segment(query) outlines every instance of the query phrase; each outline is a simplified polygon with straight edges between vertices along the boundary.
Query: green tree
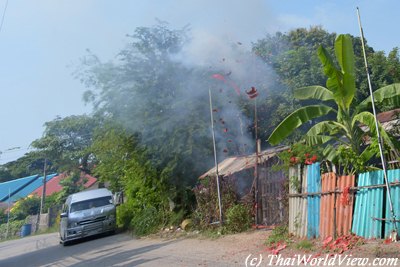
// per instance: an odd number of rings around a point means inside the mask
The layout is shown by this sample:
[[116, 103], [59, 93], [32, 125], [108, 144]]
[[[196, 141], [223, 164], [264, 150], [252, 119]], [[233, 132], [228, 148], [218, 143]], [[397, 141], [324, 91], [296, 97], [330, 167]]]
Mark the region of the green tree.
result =
[[79, 70], [79, 77], [92, 89], [85, 93], [85, 100], [93, 104], [96, 113], [121, 123], [125, 129], [134, 134], [140, 136], [140, 143], [147, 151], [146, 155], [155, 169], [159, 172], [159, 179], [171, 185], [176, 189], [169, 192], [174, 202], [181, 204], [185, 203], [187, 188], [193, 185], [199, 176], [212, 165], [212, 145], [209, 127], [209, 110], [207, 89], [212, 81], [210, 72], [187, 67], [175, 59], [187, 39], [187, 29], [177, 30], [170, 30], [167, 24], [160, 23], [153, 27], [140, 27], [136, 29], [133, 35], [129, 36], [132, 40], [119, 54], [118, 61], [103, 63], [93, 54], [85, 58], [83, 69]]
[[388, 83], [392, 83], [400, 81], [400, 61], [399, 48], [397, 47], [392, 49], [388, 56], [388, 63], [386, 72], [388, 77], [392, 78], [391, 79]]
[[78, 169], [78, 168], [87, 172], [90, 172], [90, 165], [89, 167], [91, 153], [88, 149], [92, 142], [92, 135], [95, 128], [99, 125], [99, 121], [95, 118], [87, 115], [73, 115], [68, 117], [62, 118], [58, 117], [52, 121], [45, 123], [45, 131], [42, 137], [32, 142], [32, 147], [37, 149], [36, 152], [40, 154], [42, 158], [47, 158], [55, 168], [60, 171]]
[[103, 182], [109, 182], [112, 190], [115, 192], [126, 190], [124, 181], [128, 162], [134, 155], [141, 152], [138, 148], [138, 137], [129, 134], [121, 125], [114, 122], [109, 122], [104, 125], [104, 127], [96, 129], [93, 142], [91, 149], [95, 157], [95, 164], [96, 166], [93, 171], [94, 175], [99, 178]]
[[[0, 167], [0, 180], [7, 181], [24, 177], [33, 175], [42, 174], [44, 165], [44, 159], [43, 154], [36, 151], [32, 151], [27, 153], [23, 156], [14, 161], [9, 162], [1, 166]], [[56, 169], [50, 164], [47, 169], [49, 173], [50, 172], [56, 172]]]
[[[387, 57], [385, 55], [383, 51], [372, 53], [370, 54], [368, 62], [370, 67], [371, 79], [372, 88], [380, 88], [391, 84], [400, 82], [400, 62], [398, 52], [398, 48], [394, 48]], [[394, 108], [391, 106], [380, 106], [380, 109], [384, 111], [389, 110]]]
[[291, 91], [295, 88], [324, 83], [324, 75], [319, 63], [318, 57], [314, 52], [320, 44], [326, 47], [332, 47], [336, 34], [327, 32], [320, 27], [311, 27], [310, 29], [300, 28], [293, 30], [286, 34], [283, 34], [279, 32], [274, 35], [268, 35], [263, 39], [257, 41], [253, 46], [253, 51], [272, 66], [277, 73], [279, 78], [279, 82], [285, 85]]
[[3, 165], [0, 165], [0, 183], [16, 179], [18, 177], [15, 177], [7, 167]]
[[[302, 28], [293, 30], [286, 33], [277, 33], [273, 35], [268, 35], [254, 43], [253, 48], [253, 52], [258, 55], [266, 62], [271, 65], [274, 71], [278, 74], [276, 82], [269, 92], [268, 99], [272, 99], [259, 104], [260, 108], [269, 111], [279, 111], [274, 113], [274, 116], [264, 116], [260, 124], [262, 133], [265, 132], [265, 139], [269, 136], [274, 128], [289, 114], [303, 105], [319, 104], [316, 100], [312, 99], [305, 100], [300, 101], [294, 98], [294, 89], [314, 85], [325, 86], [325, 76], [319, 60], [318, 54], [314, 52], [322, 45], [330, 54], [334, 52], [333, 48], [336, 36], [336, 33], [329, 33], [320, 27], [311, 27], [308, 29]], [[395, 47], [386, 58], [383, 52], [375, 52], [373, 48], [366, 43], [366, 50], [370, 64], [371, 82], [373, 88], [380, 88], [390, 84], [399, 82], [399, 60], [397, 50]], [[355, 81], [357, 90], [355, 97], [356, 103], [369, 96], [369, 89], [365, 69], [360, 38], [349, 36], [352, 40], [354, 52], [354, 63]], [[298, 140], [298, 138], [306, 129], [306, 127], [300, 127], [295, 134], [288, 137], [287, 142]], [[381, 110], [387, 110], [392, 107], [382, 107]], [[330, 119], [334, 119], [334, 114], [329, 115]], [[274, 101], [278, 98], [283, 98], [283, 100]], [[327, 102], [326, 105], [335, 106]], [[279, 110], [276, 109], [279, 103]]]
[[[293, 30], [287, 33], [278, 32], [273, 35], [269, 35], [253, 44], [253, 52], [270, 65], [277, 74], [276, 80], [269, 92], [265, 101], [258, 101], [259, 118], [262, 118], [259, 123], [261, 138], [267, 139], [270, 134], [279, 123], [282, 120], [293, 111], [301, 106], [299, 101], [293, 98], [293, 92], [295, 88], [316, 84], [323, 85], [325, 78], [317, 56], [314, 52], [321, 44], [329, 47], [334, 43], [335, 34], [327, 32], [320, 27], [312, 27], [308, 29], [302, 28]], [[290, 136], [288, 142], [297, 140], [303, 130], [299, 130], [296, 134]], [[270, 111], [274, 111], [272, 117]]]
[[167, 206], [168, 200], [168, 193], [175, 190], [164, 180], [160, 179], [160, 174], [158, 170], [154, 168], [144, 147], [139, 144], [140, 136], [130, 134], [121, 126], [114, 122], [106, 123], [103, 128], [97, 130], [94, 136], [94, 140], [92, 147], [96, 160], [96, 167], [93, 173], [102, 180], [110, 183], [111, 187], [114, 191], [120, 191], [124, 192], [124, 198], [128, 200], [119, 209], [118, 215], [119, 224], [124, 227], [130, 227], [134, 229], [136, 234], [143, 234], [151, 232], [156, 227], [164, 222], [169, 211]]
[[63, 204], [69, 195], [75, 193], [82, 191], [84, 189], [85, 179], [81, 179], [81, 172], [77, 171], [70, 171], [68, 176], [61, 180], [60, 179], [60, 184], [62, 187], [61, 191], [57, 193], [56, 197], [55, 198], [57, 204]]
[[[274, 145], [279, 143], [297, 128], [313, 119], [332, 113], [336, 114], [336, 120], [325, 120], [315, 124], [308, 131], [304, 137], [308, 145], [317, 145], [324, 144], [328, 142], [336, 142], [350, 148], [366, 162], [376, 153], [376, 146], [371, 145], [364, 149], [366, 137], [368, 136], [372, 143], [376, 144], [376, 133], [373, 114], [367, 110], [370, 103], [369, 97], [358, 105], [355, 102], [356, 89], [354, 59], [352, 40], [349, 35], [340, 35], [336, 38], [335, 45], [335, 55], [340, 67], [337, 67], [327, 51], [324, 47], [320, 46], [318, 50], [318, 55], [324, 67], [324, 72], [327, 76], [326, 88], [321, 86], [313, 86], [303, 87], [295, 90], [295, 97], [302, 100], [307, 99], [315, 99], [325, 102], [330, 102], [335, 104], [335, 108], [324, 104], [304, 106], [296, 110], [283, 120], [275, 129], [268, 139], [269, 142]], [[399, 106], [400, 102], [400, 84], [392, 84], [375, 91], [374, 95], [377, 102], [385, 105], [390, 104], [394, 106]], [[337, 154], [330, 143], [325, 151], [328, 160], [335, 160]], [[394, 149], [393, 141], [382, 128], [380, 130], [385, 142]], [[369, 127], [363, 129], [363, 125]]]

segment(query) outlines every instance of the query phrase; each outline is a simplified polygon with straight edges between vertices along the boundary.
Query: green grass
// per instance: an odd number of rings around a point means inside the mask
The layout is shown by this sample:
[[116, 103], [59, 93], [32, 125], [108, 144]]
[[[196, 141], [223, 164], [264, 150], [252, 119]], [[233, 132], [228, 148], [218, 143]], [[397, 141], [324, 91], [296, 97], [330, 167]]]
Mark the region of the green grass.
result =
[[287, 226], [279, 226], [275, 228], [274, 228], [268, 238], [265, 242], [266, 245], [270, 245], [280, 243], [289, 243], [291, 242]]
[[59, 231], [59, 225], [56, 224], [48, 228], [39, 230], [36, 232], [31, 234], [36, 235], [45, 234], [57, 232]]
[[302, 250], [310, 251], [313, 250], [314, 246], [313, 242], [312, 242], [309, 240], [302, 240], [300, 241], [295, 244], [295, 248]]

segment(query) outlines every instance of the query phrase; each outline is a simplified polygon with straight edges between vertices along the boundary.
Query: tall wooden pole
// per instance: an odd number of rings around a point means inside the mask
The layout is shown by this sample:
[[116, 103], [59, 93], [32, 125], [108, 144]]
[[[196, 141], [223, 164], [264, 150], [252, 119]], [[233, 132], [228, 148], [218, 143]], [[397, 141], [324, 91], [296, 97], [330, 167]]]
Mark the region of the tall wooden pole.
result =
[[218, 196], [219, 216], [220, 224], [224, 223], [223, 222], [222, 217], [222, 211], [221, 196], [220, 189], [219, 178], [218, 165], [216, 148], [215, 135], [214, 127], [213, 110], [211, 94], [211, 90], [209, 88], [209, 100], [210, 106], [211, 126], [213, 143], [214, 157], [216, 173], [217, 192]]
[[259, 155], [259, 150], [258, 131], [258, 127], [257, 108], [257, 96], [255, 99], [254, 109], [255, 119], [255, 141], [256, 156], [254, 176], [255, 176], [255, 200], [256, 204], [255, 215], [255, 225], [257, 226], [259, 223], [258, 219], [259, 217], [259, 177], [258, 173]]

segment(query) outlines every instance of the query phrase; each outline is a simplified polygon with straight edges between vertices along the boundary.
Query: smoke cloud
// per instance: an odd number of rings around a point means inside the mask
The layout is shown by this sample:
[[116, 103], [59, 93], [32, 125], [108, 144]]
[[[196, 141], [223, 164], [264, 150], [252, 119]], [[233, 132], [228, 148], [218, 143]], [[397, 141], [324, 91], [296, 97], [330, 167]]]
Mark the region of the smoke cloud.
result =
[[[264, 1], [258, 0], [247, 2], [237, 0], [229, 1], [191, 1], [189, 6], [184, 0], [179, 4], [179, 8], [194, 16], [188, 22], [191, 28], [188, 32], [189, 39], [178, 53], [171, 53], [170, 58], [175, 65], [159, 63], [136, 66], [131, 69], [121, 61], [123, 66], [114, 70], [126, 69], [126, 83], [116, 85], [120, 87], [118, 95], [112, 94], [113, 110], [129, 129], [141, 133], [146, 144], [156, 141], [154, 133], [155, 128], [168, 134], [183, 127], [194, 127], [190, 131], [193, 136], [181, 136], [186, 139], [192, 139], [196, 142], [203, 143], [206, 133], [211, 138], [211, 131], [205, 133], [204, 122], [208, 123], [211, 129], [210, 118], [212, 114], [218, 152], [218, 159], [222, 160], [228, 156], [254, 153], [255, 149], [253, 110], [256, 101], [261, 102], [265, 100], [275, 80], [275, 75], [271, 68], [251, 51], [251, 43], [264, 36], [260, 33], [266, 33], [268, 21], [272, 21], [270, 12], [265, 6]], [[253, 87], [258, 91], [258, 99], [249, 99], [246, 93]], [[148, 117], [155, 114], [161, 119], [156, 120], [157, 125], [152, 125]], [[210, 115], [209, 90], [212, 97], [213, 110]], [[143, 83], [143, 90], [130, 90]], [[249, 106], [250, 114], [245, 114], [243, 106]], [[146, 85], [149, 81], [153, 90], [150, 94]], [[112, 88], [114, 81], [102, 86]], [[153, 79], [153, 72], [155, 77], [161, 77], [158, 82]], [[207, 161], [203, 157], [193, 161]], [[203, 125], [197, 124], [197, 120], [203, 122]], [[149, 77], [138, 77], [144, 74]], [[209, 154], [211, 163], [213, 156]], [[189, 105], [196, 105], [195, 109]], [[132, 98], [129, 94], [135, 94]], [[159, 93], [163, 96], [158, 98]]]
[[[218, 102], [220, 106], [214, 106], [214, 110], [213, 114], [219, 159], [223, 159], [227, 155], [253, 153], [255, 141], [249, 129], [254, 126], [254, 121], [244, 114], [240, 107], [239, 102], [243, 107], [243, 102], [248, 101], [250, 105], [254, 105], [255, 99], [249, 99], [246, 93], [251, 87], [255, 87], [259, 94], [256, 101], [263, 101], [268, 95], [268, 91], [272, 86], [275, 80], [275, 75], [271, 67], [264, 62], [256, 55], [251, 52], [251, 48], [243, 44], [242, 42], [224, 38], [225, 34], [216, 34], [202, 30], [194, 30], [190, 32], [190, 41], [178, 55], [174, 55], [173, 59], [189, 68], [201, 68], [207, 73], [212, 75], [203, 78], [209, 81], [196, 81], [192, 83], [188, 97], [198, 97], [202, 94], [208, 94], [208, 89], [211, 89], [213, 102]], [[209, 105], [209, 103], [204, 103], [204, 105]]]

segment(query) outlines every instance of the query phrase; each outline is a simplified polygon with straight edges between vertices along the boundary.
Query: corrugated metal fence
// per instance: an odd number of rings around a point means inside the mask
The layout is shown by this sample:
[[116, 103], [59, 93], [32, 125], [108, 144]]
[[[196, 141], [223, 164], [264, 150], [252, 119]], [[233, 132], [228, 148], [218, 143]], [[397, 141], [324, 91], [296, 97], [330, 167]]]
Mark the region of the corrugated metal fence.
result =
[[[352, 221], [353, 215], [353, 210], [354, 198], [352, 194], [350, 194], [350, 188], [355, 186], [355, 175], [351, 175], [347, 176], [341, 176], [337, 178], [337, 187], [341, 193], [336, 194], [336, 207], [335, 205], [336, 213], [336, 235], [343, 235], [348, 234], [351, 230]], [[328, 234], [333, 235], [333, 231]], [[336, 178], [335, 176], [332, 178]]]
[[[352, 228], [352, 232], [360, 236], [368, 238], [381, 238], [382, 220], [374, 220], [374, 218], [383, 218], [383, 188], [362, 188], [356, 192], [355, 196], [356, 200], [355, 203], [354, 218]], [[374, 171], [376, 172], [363, 173], [358, 176], [358, 186], [370, 186], [383, 184], [384, 180], [383, 177], [383, 173], [379, 171]]]
[[[350, 193], [350, 188], [354, 186], [354, 176], [344, 176], [336, 177], [335, 173], [330, 172], [322, 175], [321, 204], [320, 215], [321, 219], [320, 224], [320, 236], [324, 238], [335, 235], [335, 228], [337, 236], [347, 234], [350, 232], [351, 228], [353, 205], [353, 199], [354, 199]], [[336, 193], [334, 188], [338, 189]]]
[[307, 198], [297, 194], [303, 194], [307, 193], [307, 182], [306, 175], [298, 164], [297, 168], [289, 168], [289, 194], [294, 196], [289, 198], [289, 232], [297, 236], [302, 237], [307, 237]]
[[[358, 182], [356, 187], [355, 176], [337, 176], [333, 173], [326, 173], [320, 176], [320, 163], [304, 166], [303, 170], [298, 166], [289, 169], [289, 232], [300, 237], [314, 238], [318, 237], [325, 238], [329, 236], [344, 235], [351, 232], [366, 238], [381, 238], [388, 237], [393, 228], [389, 206], [388, 198], [385, 191], [383, 173], [382, 171], [363, 173], [358, 176]], [[394, 212], [398, 219], [400, 215], [400, 170], [388, 170], [388, 179], [390, 183], [394, 183], [391, 190]], [[396, 225], [400, 230], [400, 221]]]
[[307, 203], [308, 214], [307, 219], [308, 223], [307, 232], [307, 238], [315, 238], [319, 236], [320, 212], [320, 200], [321, 196], [318, 194], [313, 194], [311, 193], [317, 193], [321, 191], [321, 184], [320, 167], [320, 163], [316, 163], [307, 166], [307, 192], [312, 194], [307, 197]]
[[[400, 186], [392, 186], [390, 190], [393, 203], [393, 207], [396, 217], [397, 220], [400, 219]], [[388, 179], [389, 183], [396, 183], [400, 182], [400, 169], [396, 169], [394, 170], [389, 170], [387, 176], [388, 174]], [[385, 236], [389, 236], [391, 231], [393, 228], [393, 223], [389, 221], [385, 221]], [[387, 219], [391, 218], [390, 209], [386, 208], [385, 217]], [[397, 229], [400, 229], [400, 221], [395, 224], [397, 225]], [[388, 203], [389, 199], [387, 197], [386, 199], [386, 206], [388, 207]]]

